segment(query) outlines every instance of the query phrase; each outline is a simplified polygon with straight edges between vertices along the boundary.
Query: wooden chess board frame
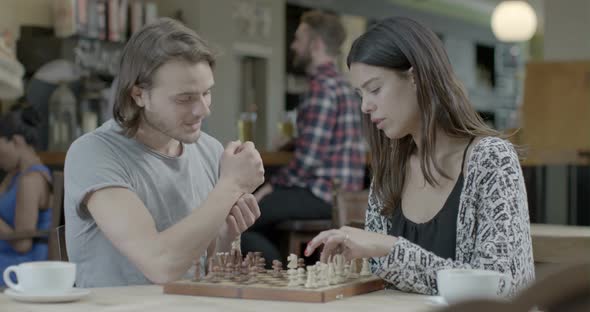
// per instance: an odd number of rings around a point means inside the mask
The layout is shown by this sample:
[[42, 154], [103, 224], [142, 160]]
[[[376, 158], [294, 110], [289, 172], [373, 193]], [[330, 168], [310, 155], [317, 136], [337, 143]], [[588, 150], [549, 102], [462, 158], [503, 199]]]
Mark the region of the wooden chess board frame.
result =
[[250, 284], [241, 284], [230, 281], [223, 281], [215, 283], [206, 281], [197, 281], [183, 280], [166, 284], [164, 285], [163, 290], [165, 294], [169, 294], [201, 296], [233, 298], [267, 300], [290, 301], [303, 302], [322, 303], [372, 292], [380, 290], [384, 288], [384, 283], [382, 279], [374, 276], [368, 276], [349, 280], [340, 284], [314, 288], [305, 288], [302, 286], [291, 287], [268, 284], [262, 282]]

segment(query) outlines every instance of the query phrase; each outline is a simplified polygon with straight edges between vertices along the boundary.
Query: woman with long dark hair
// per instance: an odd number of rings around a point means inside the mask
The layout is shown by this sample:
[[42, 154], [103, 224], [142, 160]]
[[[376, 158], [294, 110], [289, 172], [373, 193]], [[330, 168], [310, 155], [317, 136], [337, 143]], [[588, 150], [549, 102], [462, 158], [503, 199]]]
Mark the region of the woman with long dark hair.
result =
[[[51, 222], [51, 211], [49, 206], [51, 195], [50, 185], [51, 177], [49, 169], [43, 165], [35, 150], [39, 136], [38, 129], [41, 119], [38, 113], [31, 107], [25, 107], [8, 113], [0, 119], [0, 168], [7, 173], [0, 185], [0, 233], [5, 234], [21, 231], [43, 229], [49, 229]], [[48, 248], [46, 242], [38, 242], [31, 239], [23, 239], [11, 241], [0, 241], [0, 272], [3, 272], [6, 267], [28, 261], [46, 260], [48, 255]], [[4, 281], [0, 279], [0, 286], [4, 285]]]
[[372, 182], [364, 231], [348, 227], [322, 232], [311, 241], [305, 253], [309, 255], [323, 243], [322, 260], [339, 251], [349, 258], [370, 257], [372, 271], [396, 288], [406, 291], [430, 294], [437, 294], [436, 271], [449, 268], [474, 268], [498, 271], [512, 276], [511, 294], [535, 279], [526, 192], [518, 155], [512, 145], [498, 132], [487, 126], [474, 109], [452, 69], [442, 43], [434, 33], [419, 23], [407, 18], [393, 17], [376, 24], [354, 42], [347, 60], [353, 85], [362, 98], [363, 124], [366, 130], [372, 158]]

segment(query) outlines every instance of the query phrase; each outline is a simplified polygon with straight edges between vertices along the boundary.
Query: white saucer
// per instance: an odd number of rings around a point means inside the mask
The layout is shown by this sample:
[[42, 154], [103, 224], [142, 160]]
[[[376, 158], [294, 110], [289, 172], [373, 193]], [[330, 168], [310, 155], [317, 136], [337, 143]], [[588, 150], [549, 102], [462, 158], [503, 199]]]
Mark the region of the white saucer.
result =
[[64, 293], [27, 293], [16, 291], [9, 288], [4, 291], [5, 295], [17, 301], [28, 302], [43, 303], [69, 302], [78, 300], [90, 294], [90, 290], [81, 288], [74, 288], [71, 290]]
[[435, 306], [447, 306], [448, 304], [445, 299], [441, 296], [430, 296], [432, 297], [428, 297], [428, 303]]

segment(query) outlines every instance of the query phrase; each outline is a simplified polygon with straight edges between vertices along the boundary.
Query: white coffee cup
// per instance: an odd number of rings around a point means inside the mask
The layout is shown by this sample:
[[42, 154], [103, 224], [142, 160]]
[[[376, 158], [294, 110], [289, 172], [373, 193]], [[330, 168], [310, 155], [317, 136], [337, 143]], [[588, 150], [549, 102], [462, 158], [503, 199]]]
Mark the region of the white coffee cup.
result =
[[[44, 294], [59, 293], [65, 293], [71, 290], [75, 282], [76, 268], [76, 264], [67, 262], [55, 261], [40, 261], [38, 262], [27, 262], [17, 265], [7, 267], [3, 273], [3, 279], [7, 286], [17, 291], [25, 293], [40, 293]], [[10, 277], [11, 271], [16, 274], [17, 283], [13, 282]]]
[[[493, 271], [473, 269], [445, 269], [437, 272], [437, 284], [439, 293], [445, 300], [448, 304], [471, 299], [490, 299], [497, 300], [507, 296], [510, 289], [511, 281], [511, 277], [505, 274]], [[500, 282], [503, 281], [505, 286], [500, 294]]]

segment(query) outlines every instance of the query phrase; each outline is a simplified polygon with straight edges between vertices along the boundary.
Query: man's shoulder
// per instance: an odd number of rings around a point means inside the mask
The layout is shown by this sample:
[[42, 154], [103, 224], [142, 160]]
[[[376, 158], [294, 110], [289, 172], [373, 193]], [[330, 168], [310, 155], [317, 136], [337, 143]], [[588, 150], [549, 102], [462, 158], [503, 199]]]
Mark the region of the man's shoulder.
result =
[[353, 93], [352, 88], [347, 78], [340, 73], [336, 73], [329, 75], [320, 75], [310, 78], [309, 83], [309, 89], [312, 91], [316, 90], [320, 90], [326, 93], [326, 95], [336, 95], [344, 93]]
[[91, 159], [114, 153], [114, 150], [118, 148], [125, 148], [125, 142], [129, 142], [130, 139], [125, 136], [113, 120], [111, 120], [106, 122], [98, 128], [81, 136], [73, 142], [67, 152], [66, 160], [79, 157]]

